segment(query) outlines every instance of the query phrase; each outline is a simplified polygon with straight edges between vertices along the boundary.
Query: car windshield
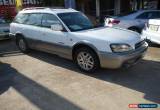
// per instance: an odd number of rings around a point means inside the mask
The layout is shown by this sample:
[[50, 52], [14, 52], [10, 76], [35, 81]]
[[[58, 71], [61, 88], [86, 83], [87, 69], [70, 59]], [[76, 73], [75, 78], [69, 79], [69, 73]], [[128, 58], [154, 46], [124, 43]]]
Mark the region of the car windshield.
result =
[[90, 29], [94, 28], [94, 27], [90, 20], [83, 14], [79, 12], [73, 12], [69, 13], [62, 13], [58, 14], [59, 18], [67, 25], [70, 30], [74, 32], [77, 31]]

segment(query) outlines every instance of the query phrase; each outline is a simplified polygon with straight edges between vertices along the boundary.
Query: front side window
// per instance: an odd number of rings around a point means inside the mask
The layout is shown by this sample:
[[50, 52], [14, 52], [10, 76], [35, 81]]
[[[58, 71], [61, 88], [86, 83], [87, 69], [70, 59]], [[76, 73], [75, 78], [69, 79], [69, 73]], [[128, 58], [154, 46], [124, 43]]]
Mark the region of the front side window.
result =
[[44, 27], [51, 28], [51, 25], [57, 24], [61, 24], [61, 23], [58, 18], [54, 15], [50, 14], [43, 14], [42, 23], [43, 28]]
[[59, 18], [64, 22], [71, 31], [77, 31], [90, 29], [94, 27], [90, 20], [84, 15], [82, 13], [78, 12], [72, 12], [70, 13], [62, 13], [58, 14]]

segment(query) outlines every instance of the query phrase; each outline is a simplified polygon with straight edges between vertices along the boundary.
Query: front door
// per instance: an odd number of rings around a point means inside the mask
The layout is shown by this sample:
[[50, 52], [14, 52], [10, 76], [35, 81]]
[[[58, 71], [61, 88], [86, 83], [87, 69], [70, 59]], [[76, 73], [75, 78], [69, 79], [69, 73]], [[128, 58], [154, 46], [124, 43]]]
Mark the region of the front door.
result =
[[42, 41], [41, 45], [41, 49], [43, 49], [45, 51], [51, 52], [55, 53], [56, 52], [64, 54], [67, 54], [68, 51], [66, 50], [69, 49], [66, 43], [68, 39], [68, 35], [67, 37], [68, 32], [60, 31], [55, 31], [51, 29], [51, 25], [56, 24], [60, 24], [62, 25], [58, 18], [55, 15], [51, 14], [43, 14], [42, 22], [42, 26], [43, 28], [41, 30], [41, 43]]

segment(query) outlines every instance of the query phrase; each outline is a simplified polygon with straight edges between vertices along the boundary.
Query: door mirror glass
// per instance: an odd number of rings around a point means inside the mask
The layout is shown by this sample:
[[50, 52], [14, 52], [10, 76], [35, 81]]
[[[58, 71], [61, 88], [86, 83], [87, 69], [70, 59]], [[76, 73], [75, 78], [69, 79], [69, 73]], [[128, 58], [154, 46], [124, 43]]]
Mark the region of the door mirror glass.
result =
[[53, 24], [52, 26], [51, 24], [51, 29], [55, 31], [63, 31], [63, 26], [60, 24]]

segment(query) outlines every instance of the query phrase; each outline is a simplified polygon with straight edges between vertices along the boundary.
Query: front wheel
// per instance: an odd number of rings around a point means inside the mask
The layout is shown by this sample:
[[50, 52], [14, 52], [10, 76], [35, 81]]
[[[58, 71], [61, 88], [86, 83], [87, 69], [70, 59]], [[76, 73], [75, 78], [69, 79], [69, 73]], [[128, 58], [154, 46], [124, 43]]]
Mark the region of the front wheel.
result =
[[75, 54], [75, 59], [76, 63], [80, 69], [86, 72], [93, 72], [97, 69], [99, 68], [99, 60], [95, 52], [92, 50], [88, 48], [81, 48], [77, 50]]

